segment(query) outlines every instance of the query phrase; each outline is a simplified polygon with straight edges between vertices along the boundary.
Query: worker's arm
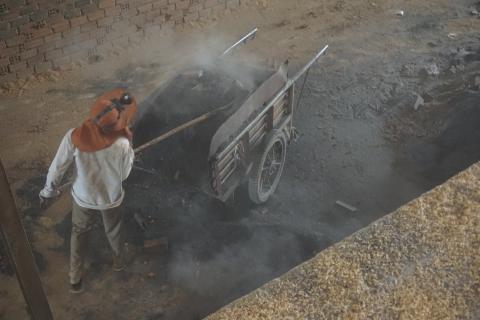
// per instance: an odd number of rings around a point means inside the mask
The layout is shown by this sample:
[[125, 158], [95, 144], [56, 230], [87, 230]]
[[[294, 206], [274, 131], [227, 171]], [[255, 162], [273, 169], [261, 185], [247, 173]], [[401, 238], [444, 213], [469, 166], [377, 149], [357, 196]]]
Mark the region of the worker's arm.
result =
[[132, 168], [134, 160], [134, 151], [132, 147], [130, 142], [126, 138], [124, 143], [122, 143], [123, 159], [122, 176], [122, 181], [123, 181], [128, 178]]
[[40, 198], [52, 198], [57, 196], [61, 193], [58, 189], [60, 183], [65, 173], [73, 161], [75, 148], [71, 140], [71, 136], [72, 130], [69, 130], [63, 139], [61, 143], [54, 159], [51, 164], [49, 169], [45, 186], [40, 193]]

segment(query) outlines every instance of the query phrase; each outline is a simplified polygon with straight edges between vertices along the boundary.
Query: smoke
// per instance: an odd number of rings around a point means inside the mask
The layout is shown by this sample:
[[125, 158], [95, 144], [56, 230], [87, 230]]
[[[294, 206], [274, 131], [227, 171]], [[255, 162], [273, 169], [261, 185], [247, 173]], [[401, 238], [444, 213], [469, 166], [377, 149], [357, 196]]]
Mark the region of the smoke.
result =
[[[250, 217], [246, 217], [238, 221], [224, 222], [213, 219], [209, 210], [218, 210], [217, 214], [228, 217], [236, 216], [240, 213], [225, 207], [219, 208], [206, 207], [197, 203], [191, 206], [179, 223], [200, 225], [206, 226], [202, 234], [198, 234], [190, 229], [189, 239], [182, 241], [175, 246], [174, 241], [173, 255], [170, 259], [168, 269], [168, 277], [170, 282], [197, 297], [198, 305], [188, 305], [190, 311], [202, 316], [207, 312], [220, 307], [260, 286], [268, 281], [273, 277], [279, 276], [293, 267], [311, 256], [313, 252], [314, 241], [293, 230], [270, 223], [266, 224], [256, 221]], [[241, 211], [248, 210], [245, 206]]]

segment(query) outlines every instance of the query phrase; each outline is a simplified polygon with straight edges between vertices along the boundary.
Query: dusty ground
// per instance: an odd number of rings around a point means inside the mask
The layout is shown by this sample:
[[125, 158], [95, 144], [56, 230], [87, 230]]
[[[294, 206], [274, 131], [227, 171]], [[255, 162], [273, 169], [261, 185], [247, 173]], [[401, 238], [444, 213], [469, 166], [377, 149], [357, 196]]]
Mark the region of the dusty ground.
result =
[[[85, 64], [9, 88], [0, 99], [0, 151], [37, 255], [43, 281], [56, 317], [63, 319], [197, 319], [259, 286], [450, 177], [479, 158], [479, 59], [480, 19], [469, 12], [475, 2], [470, 0], [404, 1], [266, 1], [253, 9], [243, 10], [206, 26], [192, 26], [181, 32], [169, 33], [142, 46], [92, 64]], [[218, 44], [230, 42], [254, 26], [260, 27], [258, 38], [241, 50], [242, 56], [259, 61], [291, 59], [294, 70], [327, 42], [331, 47], [329, 54], [312, 71], [295, 123], [301, 133], [299, 141], [290, 146], [286, 170], [278, 191], [266, 207], [250, 207], [239, 198], [234, 207], [226, 207], [193, 189], [184, 180], [172, 181], [167, 173], [158, 178], [136, 171], [127, 183], [127, 198], [125, 204], [131, 242], [138, 244], [144, 239], [167, 235], [170, 247], [166, 253], [140, 255], [126, 273], [114, 275], [109, 268], [109, 250], [100, 228], [93, 236], [92, 257], [86, 280], [86, 292], [74, 300], [68, 292], [67, 269], [70, 220], [69, 198], [65, 197], [47, 212], [40, 212], [35, 199], [62, 135], [82, 120], [96, 95], [118, 83], [128, 83], [140, 100], [187, 62], [204, 58], [211, 48], [223, 48]], [[28, 318], [14, 278], [1, 273], [0, 318]], [[133, 211], [152, 218], [150, 231], [142, 234], [131, 218]], [[334, 205], [337, 199], [358, 207], [358, 212], [353, 213]], [[414, 110], [419, 94], [426, 102]], [[403, 17], [394, 14], [399, 9], [406, 11]]]

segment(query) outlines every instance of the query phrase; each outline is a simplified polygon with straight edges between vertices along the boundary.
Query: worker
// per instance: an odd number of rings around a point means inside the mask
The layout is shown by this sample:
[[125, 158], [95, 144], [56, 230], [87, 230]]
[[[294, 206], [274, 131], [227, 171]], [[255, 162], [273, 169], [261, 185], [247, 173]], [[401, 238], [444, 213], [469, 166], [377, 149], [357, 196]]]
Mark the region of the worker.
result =
[[135, 99], [124, 90], [119, 88], [108, 92], [99, 97], [90, 110], [89, 118], [79, 127], [68, 131], [62, 141], [48, 172], [45, 186], [39, 194], [40, 202], [42, 206], [60, 194], [59, 185], [65, 173], [72, 163], [75, 162], [75, 177], [71, 192], [73, 198], [70, 267], [70, 291], [77, 294], [83, 290], [82, 280], [85, 257], [88, 243], [88, 234], [93, 228], [97, 216], [102, 216], [105, 232], [113, 252], [113, 271], [122, 271], [126, 266], [127, 255], [132, 252], [125, 245], [122, 228], [123, 216], [119, 208], [124, 198], [122, 183], [129, 175], [133, 164], [134, 152], [131, 145], [132, 135], [129, 126], [136, 112], [137, 108]]

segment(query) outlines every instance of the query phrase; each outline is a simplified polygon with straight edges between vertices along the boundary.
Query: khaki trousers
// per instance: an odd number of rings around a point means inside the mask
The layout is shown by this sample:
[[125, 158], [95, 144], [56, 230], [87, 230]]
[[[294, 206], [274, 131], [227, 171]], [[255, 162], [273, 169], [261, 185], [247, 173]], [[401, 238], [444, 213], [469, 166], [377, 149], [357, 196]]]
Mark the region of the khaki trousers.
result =
[[88, 244], [88, 234], [94, 228], [97, 217], [101, 215], [103, 221], [105, 232], [111, 247], [115, 255], [121, 257], [123, 248], [123, 236], [122, 232], [123, 218], [121, 211], [118, 207], [106, 210], [94, 210], [81, 207], [73, 200], [72, 219], [71, 248], [70, 261], [70, 271], [69, 275], [71, 284], [76, 284], [82, 279], [85, 260]]

